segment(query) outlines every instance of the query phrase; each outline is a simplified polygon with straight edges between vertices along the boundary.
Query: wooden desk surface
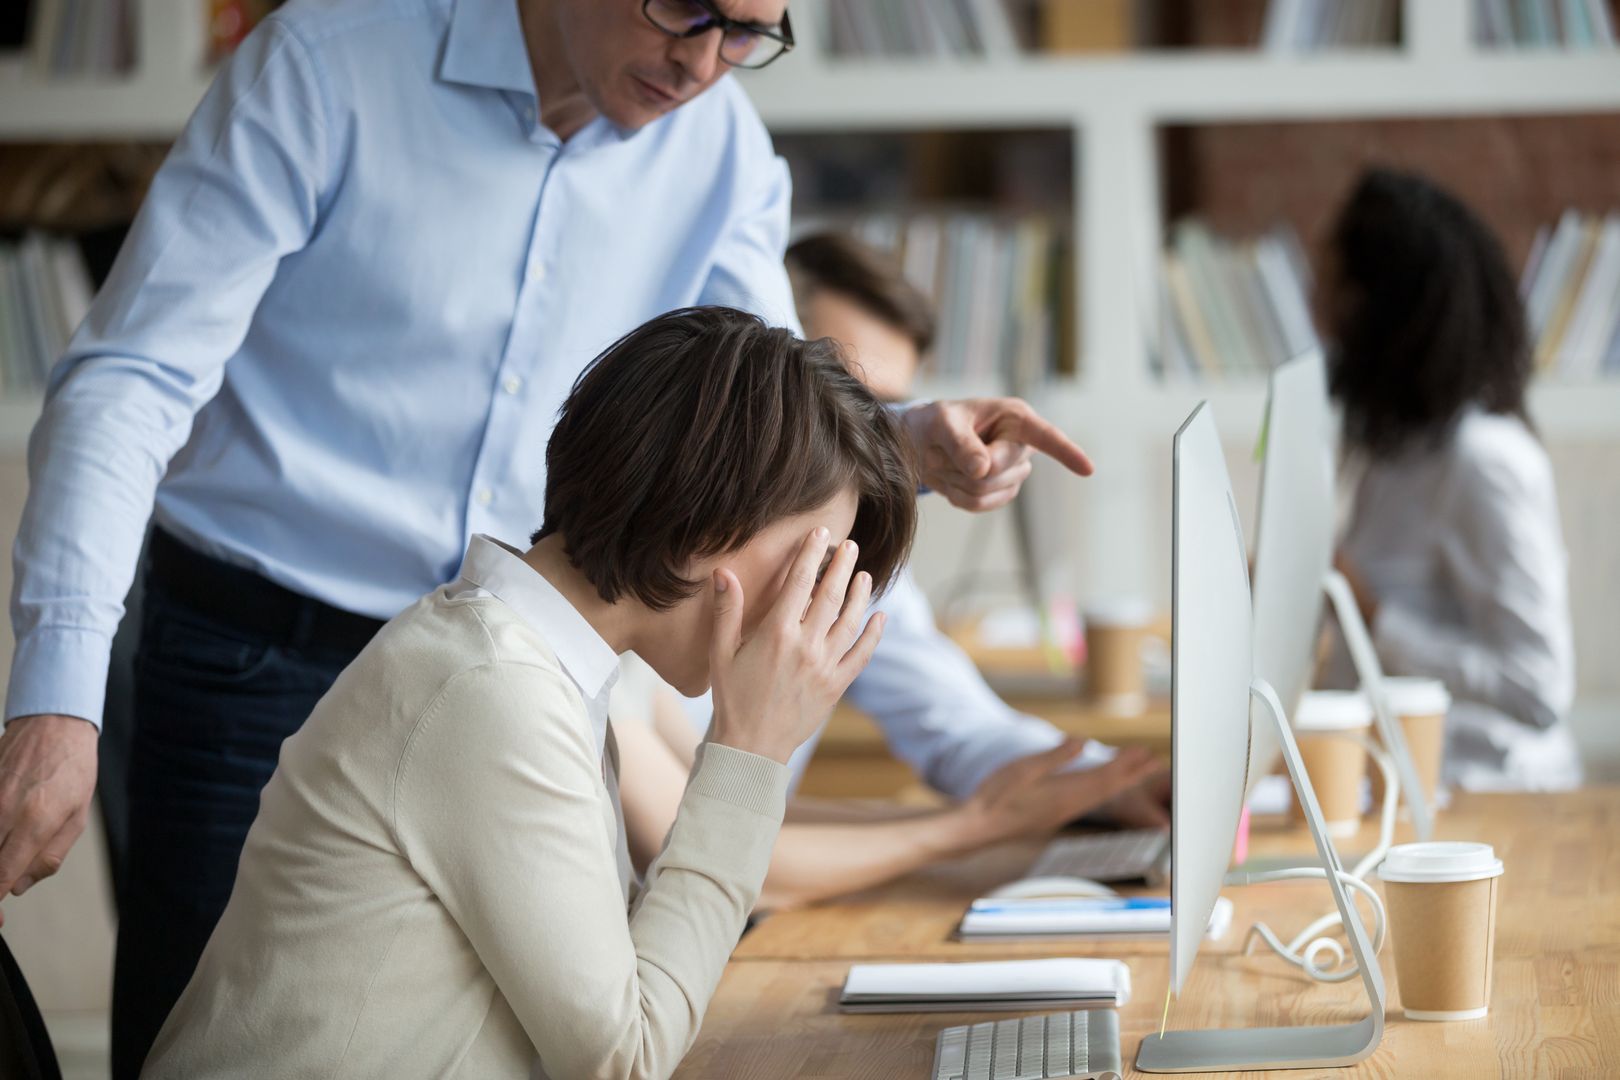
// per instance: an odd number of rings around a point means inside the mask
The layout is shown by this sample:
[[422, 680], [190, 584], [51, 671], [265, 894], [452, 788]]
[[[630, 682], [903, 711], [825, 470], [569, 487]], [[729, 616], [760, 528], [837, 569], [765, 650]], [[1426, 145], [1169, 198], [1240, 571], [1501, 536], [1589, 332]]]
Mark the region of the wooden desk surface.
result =
[[[1404, 1020], [1389, 945], [1380, 956], [1390, 992], [1384, 1041], [1372, 1058], [1353, 1069], [1227, 1076], [1303, 1077], [1549, 1076], [1564, 1079], [1620, 1076], [1620, 798], [1620, 788], [1595, 788], [1568, 795], [1463, 795], [1439, 818], [1439, 837], [1491, 841], [1507, 865], [1501, 892], [1491, 1015], [1479, 1021], [1435, 1024]], [[1130, 963], [1135, 993], [1121, 1013], [1125, 1060], [1133, 1061], [1140, 1038], [1157, 1030], [1168, 981], [1167, 947], [1160, 942], [962, 944], [948, 939], [967, 899], [1022, 872], [1037, 848], [1029, 844], [942, 866], [852, 900], [774, 916], [746, 938], [729, 965], [692, 1052], [677, 1075], [683, 1078], [923, 1078], [931, 1064], [934, 1038], [940, 1027], [987, 1018], [990, 1014], [899, 1014], [848, 1016], [836, 1012], [836, 994], [853, 959], [964, 959], [1027, 955], [1115, 955]], [[1170, 1007], [1170, 1024], [1177, 1027], [1254, 1026], [1344, 1022], [1366, 1013], [1360, 982], [1318, 985], [1268, 953], [1239, 956], [1243, 935], [1258, 916], [1286, 935], [1332, 906], [1323, 886], [1303, 883], [1229, 888], [1237, 910], [1232, 932], [1202, 952], [1184, 996]], [[1256, 852], [1304, 850], [1302, 833], [1274, 829], [1256, 836]], [[1365, 850], [1367, 833], [1340, 850]]]
[[[1120, 745], [1144, 744], [1168, 751], [1170, 736], [1170, 711], [1168, 699], [1151, 699], [1142, 714], [1126, 716], [1112, 715], [1076, 696], [1064, 698], [1016, 696], [1007, 698], [1008, 704], [1017, 709], [1045, 719], [1067, 733], [1089, 737]], [[835, 710], [817, 748], [817, 753], [834, 755], [863, 753], [884, 749], [886, 745], [881, 732], [871, 720], [851, 706], [840, 704]]]

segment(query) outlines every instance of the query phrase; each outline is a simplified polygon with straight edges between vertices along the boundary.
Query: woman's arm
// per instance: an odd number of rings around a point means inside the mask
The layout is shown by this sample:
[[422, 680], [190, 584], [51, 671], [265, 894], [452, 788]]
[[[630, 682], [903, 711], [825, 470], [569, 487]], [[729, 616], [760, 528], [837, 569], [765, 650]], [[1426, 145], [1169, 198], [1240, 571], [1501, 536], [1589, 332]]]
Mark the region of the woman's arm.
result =
[[757, 893], [782, 814], [788, 773], [777, 761], [723, 746], [708, 745], [675, 807], [670, 835], [632, 914], [627, 914], [596, 746], [571, 686], [555, 671], [510, 661], [474, 669], [453, 679], [420, 722], [398, 769], [392, 825], [403, 852], [474, 948], [535, 1047], [548, 1075], [559, 1077], [661, 1077], [670, 1075], [688, 1048]]
[[[1145, 751], [1127, 750], [1107, 764], [1080, 774], [1062, 771], [1082, 747], [1069, 742], [1056, 749], [1012, 762], [991, 776], [970, 799], [949, 808], [934, 811], [896, 808], [896, 817], [850, 821], [789, 821], [780, 832], [758, 902], [760, 909], [790, 908], [866, 889], [904, 875], [940, 859], [963, 854], [1000, 840], [1057, 829], [1141, 781], [1159, 768]], [[656, 855], [675, 814], [686, 771], [679, 752], [661, 737], [665, 730], [684, 743], [684, 723], [657, 723], [660, 708], [680, 709], [663, 694], [652, 727], [630, 723], [615, 727], [622, 769], [621, 801], [633, 856], [639, 869]], [[822, 810], [830, 803], [818, 800], [813, 805]]]
[[1573, 648], [1568, 605], [1565, 558], [1550, 465], [1526, 434], [1523, 445], [1485, 445], [1479, 438], [1455, 470], [1443, 516], [1447, 533], [1440, 546], [1446, 581], [1461, 609], [1466, 624], [1461, 630], [1435, 621], [1391, 598], [1379, 601], [1372, 629], [1380, 657], [1392, 672], [1441, 678], [1459, 698], [1487, 704], [1532, 727], [1549, 728], [1567, 711], [1573, 694]]

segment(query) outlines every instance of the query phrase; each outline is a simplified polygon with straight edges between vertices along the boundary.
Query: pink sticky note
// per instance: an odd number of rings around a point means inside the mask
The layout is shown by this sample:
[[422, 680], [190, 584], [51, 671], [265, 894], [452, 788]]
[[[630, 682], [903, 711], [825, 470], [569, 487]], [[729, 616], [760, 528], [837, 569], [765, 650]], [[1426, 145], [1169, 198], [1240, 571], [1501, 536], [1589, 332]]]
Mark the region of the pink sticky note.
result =
[[1250, 823], [1250, 811], [1246, 805], [1241, 812], [1235, 843], [1233, 857], [1234, 865], [1241, 865], [1247, 860]]

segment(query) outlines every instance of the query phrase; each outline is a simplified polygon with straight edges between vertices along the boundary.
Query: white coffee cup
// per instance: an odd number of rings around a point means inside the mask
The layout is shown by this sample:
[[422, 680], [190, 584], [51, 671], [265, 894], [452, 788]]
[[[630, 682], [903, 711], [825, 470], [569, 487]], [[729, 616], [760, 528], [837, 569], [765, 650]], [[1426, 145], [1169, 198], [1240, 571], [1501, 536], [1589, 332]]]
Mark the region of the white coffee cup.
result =
[[1087, 649], [1086, 691], [1093, 703], [1104, 712], [1125, 716], [1142, 713], [1147, 705], [1142, 650], [1154, 613], [1153, 605], [1140, 598], [1123, 597], [1095, 601], [1085, 607], [1084, 616]]
[[[1340, 838], [1354, 835], [1360, 827], [1362, 781], [1366, 777], [1368, 756], [1362, 741], [1373, 720], [1371, 703], [1357, 691], [1313, 691], [1303, 696], [1291, 722], [1305, 769], [1314, 790], [1329, 834]], [[1303, 817], [1296, 792], [1292, 812], [1296, 820]]]
[[1382, 681], [1391, 712], [1401, 727], [1428, 805], [1433, 808], [1442, 770], [1446, 720], [1452, 701], [1451, 696], [1444, 683], [1437, 679], [1410, 677], [1387, 677]]
[[1392, 846], [1378, 872], [1385, 884], [1385, 898], [1402, 1005], [1407, 1019], [1430, 1021], [1472, 1020], [1487, 1015], [1490, 999], [1499, 880], [1505, 869], [1489, 844], [1462, 842], [1428, 842]]

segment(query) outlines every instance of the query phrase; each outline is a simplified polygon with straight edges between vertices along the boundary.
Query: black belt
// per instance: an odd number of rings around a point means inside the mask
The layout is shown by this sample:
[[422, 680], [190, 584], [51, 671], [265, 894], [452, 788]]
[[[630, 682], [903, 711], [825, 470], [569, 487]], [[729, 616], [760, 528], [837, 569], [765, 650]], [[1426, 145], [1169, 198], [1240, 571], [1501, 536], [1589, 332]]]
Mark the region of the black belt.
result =
[[278, 645], [358, 653], [384, 625], [384, 621], [335, 607], [276, 584], [254, 572], [199, 553], [160, 528], [154, 527], [148, 547], [148, 578], [165, 597], [204, 616]]

